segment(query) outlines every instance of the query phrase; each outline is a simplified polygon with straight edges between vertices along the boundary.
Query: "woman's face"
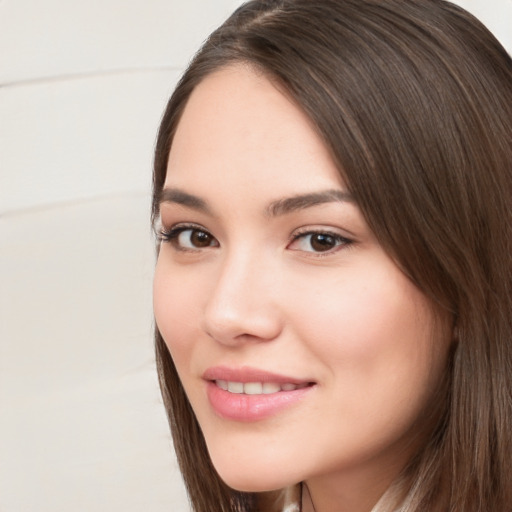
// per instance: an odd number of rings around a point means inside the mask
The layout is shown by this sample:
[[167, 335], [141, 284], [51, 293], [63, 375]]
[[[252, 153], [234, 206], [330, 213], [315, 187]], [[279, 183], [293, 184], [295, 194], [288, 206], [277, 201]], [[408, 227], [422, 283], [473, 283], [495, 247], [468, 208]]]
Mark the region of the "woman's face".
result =
[[369, 484], [385, 472], [396, 473], [410, 455], [422, 423], [420, 418], [441, 379], [447, 358], [448, 336], [434, 329], [432, 307], [423, 294], [406, 278], [380, 246], [344, 184], [329, 153], [305, 115], [264, 76], [240, 64], [211, 74], [195, 89], [183, 113], [171, 149], [161, 206], [163, 237], [155, 275], [154, 304], [157, 325], [171, 353], [186, 392], [203, 431], [213, 463], [226, 483], [236, 489], [254, 491], [275, 489], [304, 480], [311, 482], [345, 482]]

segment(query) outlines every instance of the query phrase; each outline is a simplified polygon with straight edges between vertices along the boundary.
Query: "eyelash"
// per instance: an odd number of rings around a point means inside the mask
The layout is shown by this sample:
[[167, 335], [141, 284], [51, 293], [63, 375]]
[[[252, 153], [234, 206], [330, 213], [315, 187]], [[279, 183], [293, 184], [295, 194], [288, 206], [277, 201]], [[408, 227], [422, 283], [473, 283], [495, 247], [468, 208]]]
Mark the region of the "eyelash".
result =
[[[199, 225], [193, 224], [180, 224], [169, 229], [161, 228], [158, 235], [158, 241], [161, 243], [170, 243], [176, 251], [191, 252], [199, 251], [205, 248], [212, 247], [218, 247], [218, 243], [215, 238], [205, 229]], [[318, 229], [316, 230], [309, 229], [309, 230], [297, 233], [292, 236], [289, 241], [287, 247], [296, 242], [309, 236], [311, 237], [315, 235], [329, 237], [333, 239], [335, 243], [333, 248], [322, 251], [311, 251], [303, 250], [303, 252], [310, 253], [316, 257], [324, 257], [334, 253], [353, 244], [354, 241], [343, 236], [338, 233], [327, 230]], [[193, 248], [180, 246], [178, 240], [181, 233], [188, 231], [199, 233], [203, 233], [210, 237], [216, 244]], [[302, 249], [290, 249], [299, 251]]]
[[[203, 233], [211, 237], [212, 241], [216, 239], [206, 230], [199, 225], [193, 224], [179, 224], [169, 229], [161, 228], [158, 235], [158, 241], [161, 243], [170, 243], [175, 250], [185, 252], [189, 251], [194, 252], [203, 249], [202, 247], [190, 248], [179, 245], [178, 239], [181, 233], [188, 231], [199, 233]], [[204, 246], [207, 247], [216, 247], [215, 246]]]
[[[309, 236], [313, 236], [318, 235], [332, 238], [335, 243], [334, 247], [325, 251], [304, 251], [313, 255], [318, 258], [328, 256], [352, 245], [354, 241], [335, 232], [322, 229], [308, 229], [308, 230], [297, 233], [292, 236], [288, 246], [296, 242]], [[294, 250], [300, 250], [299, 248]]]

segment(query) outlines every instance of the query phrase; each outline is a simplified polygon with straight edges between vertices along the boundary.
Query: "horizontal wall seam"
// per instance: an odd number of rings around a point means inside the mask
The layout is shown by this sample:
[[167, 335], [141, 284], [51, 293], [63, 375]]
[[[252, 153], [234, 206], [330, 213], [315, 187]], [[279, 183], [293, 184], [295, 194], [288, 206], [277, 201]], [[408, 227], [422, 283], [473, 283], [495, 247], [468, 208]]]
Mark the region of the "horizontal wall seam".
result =
[[114, 69], [89, 71], [45, 76], [16, 80], [0, 83], [0, 88], [10, 88], [18, 86], [27, 86], [69, 81], [80, 80], [86, 78], [95, 78], [127, 74], [149, 73], [160, 72], [178, 72], [184, 69], [178, 66], [158, 66], [146, 67], [142, 66], [140, 67], [134, 67]]

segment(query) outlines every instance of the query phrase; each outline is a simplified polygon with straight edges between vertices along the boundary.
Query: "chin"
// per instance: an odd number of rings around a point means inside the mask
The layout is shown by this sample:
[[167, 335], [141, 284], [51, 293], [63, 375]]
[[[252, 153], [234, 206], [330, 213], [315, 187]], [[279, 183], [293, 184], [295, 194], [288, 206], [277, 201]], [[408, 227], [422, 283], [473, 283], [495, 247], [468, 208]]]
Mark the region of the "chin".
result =
[[239, 467], [227, 468], [219, 467], [214, 465], [220, 477], [226, 485], [235, 490], [240, 492], [259, 493], [279, 490], [292, 484], [280, 478], [276, 478], [274, 471], [270, 468], [263, 474], [257, 474], [260, 472], [254, 468], [248, 467], [243, 469]]
[[277, 485], [270, 485], [263, 482], [255, 481], [254, 474], [248, 479], [244, 479], [242, 480], [237, 478], [233, 479], [224, 479], [221, 474], [221, 479], [232, 489], [242, 492], [251, 493], [261, 493], [280, 490], [288, 486], [284, 485], [283, 486]]
[[273, 438], [281, 439], [279, 443], [274, 442], [266, 426], [259, 432], [251, 425], [242, 425], [228, 431], [225, 427], [220, 434], [217, 429], [213, 430], [206, 428], [204, 434], [205, 439], [211, 461], [220, 478], [232, 489], [243, 492], [267, 492], [279, 490], [301, 481], [305, 475], [302, 465], [298, 460], [295, 443], [284, 443], [279, 435]]

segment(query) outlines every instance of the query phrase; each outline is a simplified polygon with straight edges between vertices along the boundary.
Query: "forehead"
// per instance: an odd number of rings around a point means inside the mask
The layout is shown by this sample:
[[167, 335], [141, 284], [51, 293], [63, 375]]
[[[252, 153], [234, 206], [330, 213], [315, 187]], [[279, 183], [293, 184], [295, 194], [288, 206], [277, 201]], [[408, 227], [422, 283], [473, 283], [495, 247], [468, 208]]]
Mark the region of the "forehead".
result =
[[257, 180], [271, 180], [277, 189], [283, 182], [318, 186], [324, 188], [341, 183], [338, 171], [328, 150], [305, 113], [281, 90], [263, 74], [246, 65], [238, 64], [220, 70], [207, 76], [194, 90], [185, 108], [175, 134], [169, 157], [166, 184], [179, 187], [190, 184], [205, 186], [217, 180], [242, 180], [250, 187]]

